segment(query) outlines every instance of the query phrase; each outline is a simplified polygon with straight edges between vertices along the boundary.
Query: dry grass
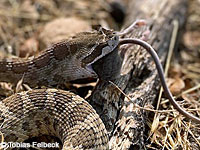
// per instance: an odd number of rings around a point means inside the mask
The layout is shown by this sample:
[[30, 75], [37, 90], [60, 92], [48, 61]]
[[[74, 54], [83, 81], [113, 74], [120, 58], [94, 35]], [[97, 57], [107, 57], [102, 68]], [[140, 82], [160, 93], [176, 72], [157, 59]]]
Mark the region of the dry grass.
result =
[[[200, 14], [199, 8], [200, 2], [194, 0], [190, 2], [189, 12], [188, 21], [189, 19], [182, 41], [182, 45], [183, 45], [180, 49], [180, 56], [178, 59], [175, 55], [169, 69], [166, 64], [166, 75], [169, 71], [169, 79], [173, 79], [176, 88], [171, 88], [173, 85], [169, 85], [171, 91], [175, 96], [177, 100], [182, 100], [178, 103], [188, 111], [199, 117], [200, 115], [200, 60], [200, 34], [193, 34], [200, 29], [200, 17], [196, 14]], [[196, 150], [200, 149], [200, 125], [198, 125], [185, 119], [185, 118], [176, 111], [171, 111], [173, 112], [166, 114], [156, 113], [152, 124], [148, 123], [151, 128], [149, 136], [151, 143], [147, 146], [152, 149], [166, 149], [170, 150], [173, 149]], [[163, 98], [163, 100], [159, 104], [157, 108], [162, 109], [172, 109], [167, 100]], [[169, 56], [167, 62], [171, 62], [171, 58]], [[174, 37], [172, 35], [172, 42]]]
[[[20, 1], [12, 0], [0, 0], [0, 57], [8, 57], [11, 55], [21, 56], [22, 51], [24, 44], [29, 42], [30, 47], [29, 51], [24, 53], [31, 53], [35, 49], [40, 50], [40, 42], [39, 35], [46, 23], [56, 18], [65, 16], [66, 17], [74, 15], [83, 18], [91, 23], [97, 22], [105, 24], [107, 16], [106, 16], [105, 12], [98, 8], [100, 5], [92, 5], [93, 7], [89, 5], [92, 0], [86, 0], [84, 2], [77, 0], [75, 5], [73, 0], [57, 0], [57, 2], [53, 0], [18, 0]], [[188, 22], [187, 29], [183, 37], [182, 44], [184, 47], [180, 48], [180, 58], [176, 58], [177, 60], [172, 63], [170, 68], [166, 67], [169, 73], [169, 78], [174, 80], [171, 83], [170, 88], [174, 84], [178, 87], [172, 90], [176, 95], [176, 99], [179, 100], [179, 104], [190, 112], [197, 116], [200, 116], [200, 40], [200, 32], [194, 32], [200, 30], [200, 10], [199, 12], [200, 2], [194, 0], [190, 2], [190, 13], [188, 17]], [[140, 108], [146, 110], [155, 112], [155, 116], [153, 122], [149, 122], [150, 129], [149, 136], [151, 144], [148, 144], [149, 149], [169, 149], [167, 150], [175, 149], [194, 150], [200, 148], [200, 126], [188, 121], [169, 105], [168, 99], [162, 98], [161, 100], [161, 95], [160, 95], [157, 110], [153, 110], [152, 108]], [[8, 96], [21, 90], [20, 83], [17, 88], [12, 87], [12, 85], [1, 83], [0, 91], [0, 95]], [[3, 136], [1, 132], [1, 139], [3, 141]], [[92, 1], [94, 3], [98, 3], [93, 0]], [[178, 78], [181, 82], [177, 82]], [[170, 62], [170, 55], [168, 59]], [[173, 43], [172, 48], [173, 50]]]

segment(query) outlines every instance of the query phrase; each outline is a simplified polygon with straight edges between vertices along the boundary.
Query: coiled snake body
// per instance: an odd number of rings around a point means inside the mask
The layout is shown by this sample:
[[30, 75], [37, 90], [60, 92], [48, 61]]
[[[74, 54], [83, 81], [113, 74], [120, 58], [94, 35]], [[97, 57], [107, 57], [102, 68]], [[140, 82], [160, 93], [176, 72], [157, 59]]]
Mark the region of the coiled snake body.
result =
[[[41, 89], [39, 90], [33, 90], [16, 94], [9, 97], [0, 102], [0, 130], [3, 134], [5, 142], [22, 142], [30, 138], [42, 135], [50, 135], [59, 137], [63, 144], [63, 149], [94, 149], [101, 150], [108, 149], [108, 136], [104, 125], [95, 110], [82, 98], [72, 93], [61, 90], [51, 89]], [[86, 32], [80, 33], [66, 41], [55, 44], [35, 58], [29, 59], [4, 59], [0, 60], [0, 81], [4, 81], [14, 83], [16, 84], [21, 78], [24, 82], [34, 88], [37, 85], [52, 85], [61, 83], [67, 81], [90, 77], [98, 77], [91, 65], [106, 55], [114, 50], [118, 42], [118, 38], [109, 30], [102, 31]]]
[[0, 104], [1, 121], [1, 131], [4, 135], [5, 141], [8, 142], [22, 142], [32, 137], [38, 137], [42, 135], [49, 135], [59, 137], [63, 144], [63, 149], [102, 149], [106, 149], [108, 141], [107, 132], [104, 125], [98, 115], [95, 111], [85, 100], [78, 96], [70, 92], [65, 91], [61, 90], [51, 89], [41, 89], [39, 90], [34, 90], [26, 92], [19, 93], [12, 96], [3, 100]]

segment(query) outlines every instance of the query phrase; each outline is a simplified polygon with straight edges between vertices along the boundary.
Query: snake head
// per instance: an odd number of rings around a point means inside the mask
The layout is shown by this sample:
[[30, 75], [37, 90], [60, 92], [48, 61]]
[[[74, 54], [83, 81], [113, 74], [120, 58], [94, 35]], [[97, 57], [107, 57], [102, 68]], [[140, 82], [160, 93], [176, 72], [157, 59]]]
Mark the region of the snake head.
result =
[[80, 60], [81, 66], [83, 68], [89, 73], [91, 74], [95, 74], [96, 76], [96, 72], [93, 69], [92, 65], [99, 60], [106, 56], [112, 52], [117, 48], [119, 41], [119, 36], [115, 35], [112, 30], [108, 30], [103, 28], [99, 28], [98, 31], [88, 32], [83, 32], [78, 34], [74, 37], [72, 39], [77, 42], [78, 50], [78, 51], [76, 54], [76, 60]]

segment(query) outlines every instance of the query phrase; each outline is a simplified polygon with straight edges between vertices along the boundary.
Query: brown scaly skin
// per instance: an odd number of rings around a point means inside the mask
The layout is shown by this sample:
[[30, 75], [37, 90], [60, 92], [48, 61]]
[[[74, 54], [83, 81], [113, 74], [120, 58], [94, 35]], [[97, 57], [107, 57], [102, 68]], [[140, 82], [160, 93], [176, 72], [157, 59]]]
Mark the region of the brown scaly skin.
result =
[[59, 137], [63, 144], [63, 149], [89, 149], [104, 150], [108, 149], [108, 137], [107, 132], [103, 123], [94, 109], [85, 100], [78, 96], [70, 92], [61, 90], [51, 89], [41, 89], [39, 90], [34, 90], [15, 94], [7, 98], [0, 102], [0, 124], [1, 126], [0, 131], [3, 133], [5, 142], [22, 142], [30, 138], [34, 137], [38, 137], [42, 135], [49, 135]]
[[[60, 84], [65, 82], [84, 78], [93, 77], [97, 78], [97, 75], [92, 68], [91, 65], [108, 53], [114, 50], [118, 42], [118, 36], [112, 34], [112, 31], [103, 29], [102, 31], [86, 32], [79, 33], [67, 40], [53, 45], [40, 54], [34, 58], [23, 59], [19, 58], [7, 59], [0, 59], [0, 81], [3, 81], [17, 84], [19, 80], [23, 79], [23, 83], [25, 83], [32, 87], [44, 85], [53, 85]], [[102, 53], [102, 48], [104, 50]]]
[[[104, 150], [108, 149], [108, 136], [104, 125], [96, 112], [86, 101], [72, 93], [60, 90], [53, 89], [41, 90], [33, 90], [16, 94], [9, 97], [0, 102], [0, 125], [2, 125], [0, 129], [5, 138], [5, 142], [22, 142], [33, 137], [37, 137], [41, 135], [52, 135], [60, 138], [63, 144], [63, 149], [79, 149]], [[111, 52], [115, 49], [118, 43], [118, 36], [112, 34], [113, 32], [109, 30], [101, 29], [99, 31], [89, 32], [85, 32], [77, 34], [73, 37], [65, 41], [55, 44], [34, 58], [28, 59], [6, 59], [0, 60], [0, 81], [4, 81], [14, 83], [16, 84], [19, 80], [23, 78], [23, 83], [25, 83], [32, 87], [43, 85], [51, 85], [63, 83], [63, 82], [78, 79], [90, 77], [97, 77], [96, 73], [92, 68], [92, 64]]]

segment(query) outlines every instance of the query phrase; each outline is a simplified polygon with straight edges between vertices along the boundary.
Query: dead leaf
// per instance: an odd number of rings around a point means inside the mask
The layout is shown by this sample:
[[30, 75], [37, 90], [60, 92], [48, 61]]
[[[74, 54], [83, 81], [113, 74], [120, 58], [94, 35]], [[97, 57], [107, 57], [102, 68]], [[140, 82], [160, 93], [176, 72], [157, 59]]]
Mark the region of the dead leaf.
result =
[[189, 31], [185, 33], [183, 37], [184, 41], [184, 44], [189, 48], [194, 48], [200, 46], [200, 32], [196, 31]]
[[28, 39], [27, 39], [21, 47], [20, 46], [19, 52], [19, 56], [22, 57], [33, 56], [37, 52], [39, 48], [39, 44], [37, 40], [33, 37]]
[[6, 97], [11, 95], [15, 92], [14, 91], [12, 88], [13, 87], [12, 84], [4, 82], [0, 82], [0, 91], [1, 95], [5, 95]]
[[28, 0], [24, 1], [21, 5], [21, 6], [20, 10], [22, 14], [20, 15], [25, 15], [31, 17], [29, 18], [38, 19], [39, 17], [39, 13], [37, 11], [36, 7], [33, 5], [31, 0]]
[[23, 91], [23, 85], [22, 87], [23, 81], [24, 76], [23, 75], [22, 79], [19, 80], [17, 84], [15, 89], [16, 91], [16, 93], [18, 93], [22, 91]]
[[181, 93], [181, 92], [185, 87], [185, 83], [181, 78], [177, 77], [175, 78], [174, 79], [174, 83], [173, 81], [170, 87], [169, 85], [169, 88], [171, 92], [173, 95], [177, 95]]

